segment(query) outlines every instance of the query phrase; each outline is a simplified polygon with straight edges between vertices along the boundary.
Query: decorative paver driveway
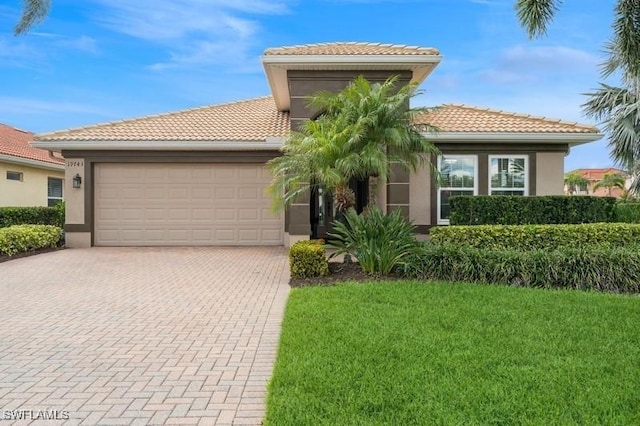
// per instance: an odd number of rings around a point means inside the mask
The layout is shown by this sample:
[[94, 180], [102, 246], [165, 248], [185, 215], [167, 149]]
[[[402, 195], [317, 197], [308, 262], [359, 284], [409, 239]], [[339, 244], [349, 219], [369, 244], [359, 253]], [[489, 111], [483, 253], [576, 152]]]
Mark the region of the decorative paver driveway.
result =
[[272, 371], [288, 288], [288, 271], [285, 248], [99, 248], [66, 250], [0, 263], [0, 425], [11, 416], [70, 418], [63, 424], [260, 424], [264, 413], [266, 385]]

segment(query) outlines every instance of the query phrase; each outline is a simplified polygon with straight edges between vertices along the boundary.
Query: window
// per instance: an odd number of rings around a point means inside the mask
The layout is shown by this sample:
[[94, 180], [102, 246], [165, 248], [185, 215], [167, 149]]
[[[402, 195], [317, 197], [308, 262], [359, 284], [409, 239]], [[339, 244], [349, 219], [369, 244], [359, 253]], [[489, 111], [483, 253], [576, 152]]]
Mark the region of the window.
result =
[[463, 155], [444, 155], [439, 158], [438, 163], [438, 167], [442, 177], [442, 181], [437, 194], [438, 215], [437, 220], [438, 224], [448, 224], [450, 215], [450, 197], [460, 195], [477, 195], [477, 175], [478, 171], [477, 162], [477, 156]]
[[54, 178], [48, 177], [48, 187], [47, 191], [48, 199], [48, 206], [51, 207], [53, 206], [63, 199], [63, 180], [58, 178]]
[[519, 156], [501, 155], [499, 156], [489, 156], [489, 195], [528, 195], [528, 156]]
[[23, 174], [22, 172], [8, 171], [6, 173], [6, 179], [8, 180], [19, 181], [23, 181]]

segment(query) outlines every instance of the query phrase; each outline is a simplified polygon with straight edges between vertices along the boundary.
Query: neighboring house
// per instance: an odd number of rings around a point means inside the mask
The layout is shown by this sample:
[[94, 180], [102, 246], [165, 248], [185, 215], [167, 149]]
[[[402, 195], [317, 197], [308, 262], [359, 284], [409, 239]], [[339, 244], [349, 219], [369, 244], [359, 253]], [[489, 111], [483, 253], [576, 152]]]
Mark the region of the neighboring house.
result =
[[[280, 215], [274, 215], [265, 189], [271, 178], [264, 162], [277, 156], [288, 131], [318, 114], [307, 108], [307, 97], [319, 90], [341, 91], [359, 74], [376, 83], [398, 74], [400, 84], [423, 81], [442, 59], [436, 49], [367, 43], [330, 43], [267, 49], [261, 58], [273, 96], [241, 101], [39, 135], [34, 143], [36, 147], [60, 151], [67, 160], [67, 182], [77, 175], [82, 178], [82, 188], [67, 190], [66, 242], [71, 247], [141, 245], [288, 245], [297, 240], [324, 235], [333, 216], [331, 198], [321, 194], [299, 200]], [[530, 195], [563, 194], [564, 158], [571, 146], [595, 141], [603, 137], [595, 127], [463, 105], [444, 105], [419, 117], [416, 124], [431, 124], [440, 128], [440, 133], [428, 135], [444, 154], [435, 160], [445, 177], [439, 188], [426, 167], [414, 174], [396, 170], [378, 195], [378, 204], [386, 210], [399, 209], [416, 224], [418, 233], [427, 233], [430, 226], [448, 223], [450, 196], [461, 194], [499, 194]], [[355, 183], [360, 204], [366, 202], [366, 185]]]
[[59, 155], [54, 156], [49, 151], [32, 147], [29, 143], [33, 140], [33, 133], [20, 130], [0, 123], [0, 207], [13, 206], [51, 206], [63, 199], [64, 161]]
[[[622, 175], [625, 179], [625, 189], [629, 188], [631, 182], [631, 178], [624, 170], [611, 167], [609, 168], [580, 168], [567, 173], [568, 174], [577, 174], [587, 179], [589, 183], [578, 189], [577, 193], [574, 195], [580, 195], [609, 196], [619, 198], [624, 194], [624, 190], [617, 188], [612, 188], [610, 196], [609, 194], [609, 188], [602, 187], [594, 190], [594, 186], [603, 179], [605, 175], [618, 174]], [[565, 186], [565, 194], [569, 194], [569, 189]]]

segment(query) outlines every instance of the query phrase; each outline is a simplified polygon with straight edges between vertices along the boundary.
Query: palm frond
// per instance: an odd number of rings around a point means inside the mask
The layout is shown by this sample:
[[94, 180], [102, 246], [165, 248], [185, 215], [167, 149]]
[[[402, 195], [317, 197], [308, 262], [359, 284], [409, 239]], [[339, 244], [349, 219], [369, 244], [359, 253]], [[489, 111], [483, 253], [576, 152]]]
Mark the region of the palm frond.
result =
[[26, 33], [32, 26], [44, 20], [49, 13], [51, 4], [51, 0], [23, 0], [23, 12], [19, 21], [14, 28], [14, 34], [18, 35]]
[[548, 26], [562, 2], [562, 0], [518, 0], [515, 5], [516, 12], [522, 26], [524, 26], [530, 38], [535, 38], [546, 34]]

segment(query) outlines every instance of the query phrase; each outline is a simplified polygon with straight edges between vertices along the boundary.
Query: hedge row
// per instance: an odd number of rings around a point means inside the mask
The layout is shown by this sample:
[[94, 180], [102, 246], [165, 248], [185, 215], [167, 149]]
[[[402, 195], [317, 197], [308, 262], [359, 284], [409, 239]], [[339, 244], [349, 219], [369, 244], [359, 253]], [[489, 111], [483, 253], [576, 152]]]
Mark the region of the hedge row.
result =
[[20, 253], [43, 248], [56, 247], [60, 241], [62, 233], [62, 229], [58, 227], [50, 225], [15, 225], [10, 227], [0, 228], [0, 254], [7, 256], [11, 256]]
[[451, 198], [451, 209], [450, 224], [455, 225], [472, 225], [495, 224], [511, 225], [520, 224], [569, 224], [603, 222], [610, 222], [615, 221], [615, 199], [610, 197], [576, 196], [533, 196], [529, 197], [515, 196], [456, 196]]
[[640, 223], [640, 203], [618, 203], [616, 206], [616, 221], [620, 222], [629, 223]]
[[65, 217], [64, 205], [61, 201], [56, 207], [0, 207], [0, 228], [8, 227], [15, 225], [32, 224], [51, 225], [63, 228]]
[[431, 240], [435, 244], [459, 246], [488, 249], [545, 250], [551, 250], [564, 247], [571, 248], [609, 248], [633, 246], [640, 246], [640, 224], [614, 223], [598, 223], [574, 225], [570, 224], [560, 225], [493, 225], [435, 227], [430, 230]]
[[406, 264], [401, 272], [407, 278], [475, 283], [490, 283], [524, 287], [572, 289], [606, 291], [624, 293], [640, 293], [640, 251], [621, 248], [602, 250], [567, 249], [552, 251], [537, 250], [531, 251], [485, 250], [461, 247], [432, 246], [425, 244]]
[[327, 256], [323, 240], [306, 240], [296, 242], [290, 247], [289, 254], [290, 273], [292, 278], [307, 278], [327, 275], [329, 273]]

